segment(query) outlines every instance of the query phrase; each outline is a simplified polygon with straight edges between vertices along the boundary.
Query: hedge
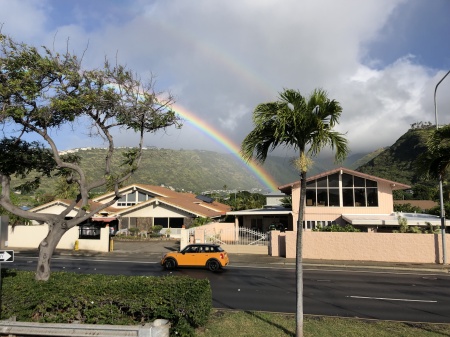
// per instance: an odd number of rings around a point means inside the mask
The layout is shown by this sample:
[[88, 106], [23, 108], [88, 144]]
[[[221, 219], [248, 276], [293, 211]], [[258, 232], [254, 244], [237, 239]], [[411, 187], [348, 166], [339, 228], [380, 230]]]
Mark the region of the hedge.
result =
[[33, 272], [9, 270], [2, 270], [2, 304], [1, 319], [7, 319], [14, 316], [20, 321], [63, 323], [75, 322], [93, 324], [111, 324], [128, 325], [139, 324], [161, 318], [167, 319], [172, 323], [171, 335], [182, 336], [193, 336], [195, 328], [206, 324], [212, 307], [212, 294], [209, 280], [175, 276], [154, 277], [140, 276], [89, 275], [63, 272], [53, 272], [49, 281], [45, 282], [35, 281]]

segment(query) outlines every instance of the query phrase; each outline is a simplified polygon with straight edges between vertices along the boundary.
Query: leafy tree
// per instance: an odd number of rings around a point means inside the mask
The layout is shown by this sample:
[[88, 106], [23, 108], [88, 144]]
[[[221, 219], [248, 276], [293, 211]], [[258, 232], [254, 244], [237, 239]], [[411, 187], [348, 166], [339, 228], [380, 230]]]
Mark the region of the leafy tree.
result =
[[[36, 280], [47, 280], [50, 276], [50, 261], [56, 245], [67, 230], [85, 221], [120, 198], [119, 186], [137, 170], [141, 159], [144, 135], [171, 126], [181, 126], [179, 117], [171, 108], [173, 97], [169, 94], [155, 92], [153, 78], [146, 85], [130, 70], [118, 64], [112, 66], [107, 60], [101, 69], [87, 70], [82, 68], [80, 59], [68, 52], [62, 54], [56, 53], [45, 47], [41, 49], [15, 42], [11, 37], [0, 34], [0, 122], [4, 130], [8, 131], [0, 141], [0, 178], [2, 186], [0, 205], [7, 211], [20, 217], [47, 223], [50, 230], [39, 246], [39, 256], [36, 274]], [[21, 209], [12, 202], [11, 191], [31, 192], [39, 187], [42, 177], [63, 177], [67, 183], [76, 186], [78, 193], [67, 208], [59, 214], [32, 213]], [[80, 134], [85, 127], [86, 137], [101, 138], [107, 145], [107, 153], [104, 160], [103, 171], [100, 178], [90, 182], [85, 172], [79, 165], [77, 157], [69, 155], [63, 156], [59, 153], [56, 140], [51, 136], [64, 127], [69, 128]], [[115, 151], [113, 133], [114, 129], [130, 129], [139, 135], [137, 147], [127, 152], [122, 161], [122, 166], [116, 167], [111, 164]], [[105, 205], [90, 207], [89, 192], [101, 186], [109, 186], [115, 193], [115, 197]], [[17, 186], [11, 185], [11, 177], [17, 177], [21, 183]], [[66, 216], [74, 210], [78, 213], [67, 221]], [[29, 141], [28, 135], [43, 142]]]
[[285, 196], [287, 197], [283, 197], [280, 201], [281, 201], [281, 205], [286, 208], [292, 208], [292, 196]]
[[427, 151], [420, 156], [417, 161], [419, 170], [429, 176], [436, 179], [444, 178], [449, 171], [450, 163], [450, 125], [444, 125], [432, 132], [426, 143], [427, 147]]
[[[0, 215], [4, 215], [8, 216], [9, 220], [9, 224], [14, 227], [14, 226], [21, 225], [27, 225], [31, 224], [30, 220], [19, 216], [6, 210], [0, 205]], [[18, 207], [20, 206], [21, 200], [17, 194], [13, 193], [11, 195], [11, 203]]]
[[190, 227], [195, 227], [202, 226], [209, 223], [213, 221], [211, 218], [207, 217], [198, 217], [196, 218], [195, 218]]
[[252, 193], [248, 191], [240, 191], [236, 193], [230, 193], [226, 199], [221, 199], [220, 202], [224, 203], [231, 206], [234, 211], [238, 210], [262, 208], [266, 204], [266, 199], [264, 195], [260, 193]]
[[266, 160], [268, 152], [281, 145], [294, 148], [299, 154], [296, 165], [300, 172], [300, 194], [298, 211], [296, 266], [297, 292], [296, 335], [303, 336], [303, 276], [302, 253], [302, 237], [303, 227], [302, 222], [304, 218], [307, 171], [312, 161], [309, 157], [316, 156], [324, 147], [329, 146], [336, 151], [335, 160], [340, 161], [345, 159], [348, 153], [347, 141], [343, 135], [332, 129], [338, 122], [342, 109], [337, 101], [329, 99], [327, 93], [321, 89], [315, 89], [307, 99], [301, 95], [299, 91], [287, 89], [280, 93], [278, 101], [260, 104], [255, 109], [253, 115], [253, 121], [255, 128], [246, 136], [241, 146], [241, 152], [244, 159], [249, 160], [255, 157], [258, 161], [262, 162]]
[[418, 200], [433, 200], [438, 199], [438, 188], [436, 187], [436, 183], [437, 182], [428, 180], [428, 181], [415, 184], [412, 188], [413, 194], [413, 199]]

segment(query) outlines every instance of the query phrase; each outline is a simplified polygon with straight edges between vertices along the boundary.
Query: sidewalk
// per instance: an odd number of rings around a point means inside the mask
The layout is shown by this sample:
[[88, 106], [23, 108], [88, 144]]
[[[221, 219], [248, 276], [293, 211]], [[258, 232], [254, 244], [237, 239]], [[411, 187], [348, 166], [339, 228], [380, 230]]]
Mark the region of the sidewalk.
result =
[[[157, 241], [136, 242], [134, 241], [114, 241], [114, 251], [105, 253], [88, 251], [56, 250], [53, 256], [71, 256], [94, 257], [108, 259], [124, 259], [136, 261], [159, 262], [163, 254], [169, 251], [179, 250], [179, 242], [171, 240], [159, 240]], [[306, 269], [310, 268], [363, 269], [399, 270], [406, 271], [420, 271], [445, 273], [449, 273], [450, 265], [434, 264], [392, 263], [369, 261], [347, 261], [325, 260], [303, 259], [303, 267]], [[295, 259], [291, 258], [275, 257], [267, 255], [251, 254], [242, 254], [230, 253], [230, 266], [249, 266], [260, 267], [295, 268]], [[16, 256], [23, 256], [38, 257], [38, 249], [24, 249], [11, 247], [10, 250], [14, 250]]]

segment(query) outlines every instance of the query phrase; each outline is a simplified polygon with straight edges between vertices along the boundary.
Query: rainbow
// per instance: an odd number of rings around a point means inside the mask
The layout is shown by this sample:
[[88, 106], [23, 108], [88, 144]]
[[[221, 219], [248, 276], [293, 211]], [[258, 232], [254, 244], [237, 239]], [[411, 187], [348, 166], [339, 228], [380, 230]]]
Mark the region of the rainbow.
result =
[[278, 185], [272, 177], [264, 168], [254, 161], [245, 161], [240, 154], [240, 148], [230, 139], [207, 123], [185, 108], [178, 104], [172, 105], [173, 110], [202, 132], [227, 149], [238, 159], [247, 166], [250, 170], [258, 179], [265, 186], [272, 191], [278, 191]]

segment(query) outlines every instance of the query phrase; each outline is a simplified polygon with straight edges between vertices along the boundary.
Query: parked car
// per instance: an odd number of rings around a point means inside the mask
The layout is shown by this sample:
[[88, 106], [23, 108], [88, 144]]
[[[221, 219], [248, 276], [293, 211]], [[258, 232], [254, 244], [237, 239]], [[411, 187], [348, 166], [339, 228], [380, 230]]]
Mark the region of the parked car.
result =
[[169, 252], [163, 255], [160, 263], [165, 269], [170, 270], [180, 267], [205, 267], [212, 271], [217, 271], [229, 264], [229, 258], [227, 252], [217, 244], [189, 244], [182, 250], [178, 252]]

